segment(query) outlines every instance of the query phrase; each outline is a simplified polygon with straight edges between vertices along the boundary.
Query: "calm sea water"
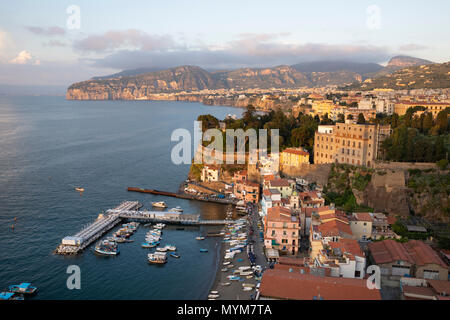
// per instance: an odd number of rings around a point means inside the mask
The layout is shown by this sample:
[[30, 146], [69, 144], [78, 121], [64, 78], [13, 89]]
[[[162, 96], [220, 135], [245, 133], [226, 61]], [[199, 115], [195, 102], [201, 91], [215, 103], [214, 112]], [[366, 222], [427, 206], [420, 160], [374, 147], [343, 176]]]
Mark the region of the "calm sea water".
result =
[[[0, 97], [0, 289], [22, 282], [32, 282], [40, 290], [34, 299], [204, 299], [212, 283], [217, 265], [218, 238], [208, 238], [204, 241], [198, 241], [194, 238], [209, 231], [206, 227], [189, 227], [182, 231], [169, 226], [164, 230], [163, 241], [177, 246], [182, 259], [172, 259], [164, 266], [149, 265], [145, 257], [149, 251], [140, 247], [147, 229], [142, 227], [131, 237], [136, 242], [119, 244], [121, 252], [117, 257], [99, 257], [94, 254], [91, 247], [75, 258], [51, 254], [64, 236], [75, 234], [84, 225], [94, 220], [101, 211], [114, 207], [124, 200], [138, 200], [149, 210], [151, 201], [165, 200], [169, 207], [181, 206], [185, 213], [201, 214], [204, 218], [219, 219], [224, 217], [225, 206], [127, 192], [126, 187], [132, 186], [176, 191], [181, 181], [185, 179], [189, 169], [188, 165], [176, 166], [170, 160], [171, 147], [175, 144], [170, 141], [171, 132], [178, 127], [193, 130], [193, 122], [199, 114], [209, 113], [223, 119], [228, 113], [240, 115], [242, 111], [236, 108], [203, 106], [197, 103], [175, 102], [121, 101], [67, 101], [62, 97]], [[81, 290], [69, 290], [66, 286], [68, 265], [78, 265], [81, 269]], [[77, 186], [85, 187], [85, 193], [81, 196], [73, 189]], [[200, 248], [209, 248], [208, 254], [198, 252]]]

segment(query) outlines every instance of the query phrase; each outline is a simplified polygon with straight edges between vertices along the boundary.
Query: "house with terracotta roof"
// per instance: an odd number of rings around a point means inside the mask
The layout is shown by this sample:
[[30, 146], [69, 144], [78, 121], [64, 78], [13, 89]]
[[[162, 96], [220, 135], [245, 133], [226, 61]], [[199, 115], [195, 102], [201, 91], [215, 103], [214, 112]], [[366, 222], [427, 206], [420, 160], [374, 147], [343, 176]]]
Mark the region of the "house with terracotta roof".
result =
[[401, 287], [402, 291], [402, 299], [405, 300], [450, 300], [450, 281], [442, 280], [425, 280], [426, 285], [416, 286], [408, 285], [404, 285]]
[[308, 152], [302, 148], [288, 148], [281, 152], [280, 155], [280, 166], [282, 170], [286, 167], [300, 167], [300, 166], [305, 164], [309, 164], [309, 152]]
[[291, 185], [287, 179], [273, 179], [268, 182], [268, 188], [272, 189], [276, 189], [281, 193], [283, 198], [289, 197], [292, 193], [294, 185], [293, 187], [292, 183]]
[[259, 202], [260, 194], [260, 187], [259, 183], [253, 182], [246, 180], [239, 180], [241, 181], [236, 181], [234, 187], [234, 192], [233, 192], [236, 198], [237, 199], [242, 200], [246, 203], [250, 202], [251, 203], [257, 203]]
[[[313, 217], [311, 223], [309, 236], [310, 242], [310, 257], [314, 259], [323, 248], [323, 246], [331, 242], [336, 242], [343, 238], [350, 239], [354, 238], [348, 221], [345, 216], [334, 210], [321, 215], [319, 219]], [[322, 214], [327, 211], [322, 210]], [[319, 208], [319, 209], [326, 209], [325, 208]]]
[[259, 290], [258, 299], [263, 300], [271, 299], [290, 300], [381, 300], [380, 290], [374, 289], [369, 289], [365, 279], [354, 279], [320, 276], [287, 270], [268, 269], [264, 272]]
[[299, 217], [292, 212], [291, 209], [284, 207], [273, 207], [268, 209], [268, 213], [264, 222], [264, 244], [266, 249], [276, 249], [285, 254], [290, 254], [294, 255], [298, 253], [300, 234], [300, 224]]
[[372, 237], [372, 230], [373, 218], [371, 213], [363, 212], [359, 213], [354, 213], [350, 218], [350, 225], [354, 238], [358, 240], [364, 240], [368, 239]]
[[318, 267], [329, 268], [330, 270], [330, 275], [335, 277], [354, 278], [363, 278], [365, 274], [366, 262], [366, 258], [357, 241], [353, 239], [340, 239], [336, 242], [330, 242], [327, 244], [323, 244], [323, 247], [314, 259], [314, 265]]
[[430, 246], [418, 240], [411, 240], [406, 243], [400, 243], [390, 239], [381, 241], [369, 243], [368, 247], [370, 260], [374, 264], [380, 266], [381, 270], [381, 274], [390, 280], [398, 280], [403, 276], [413, 276], [422, 279], [448, 280], [448, 266]]
[[321, 193], [317, 191], [310, 191], [306, 192], [300, 192], [299, 195], [301, 206], [303, 208], [318, 208], [324, 206], [325, 202], [325, 199], [323, 198]]

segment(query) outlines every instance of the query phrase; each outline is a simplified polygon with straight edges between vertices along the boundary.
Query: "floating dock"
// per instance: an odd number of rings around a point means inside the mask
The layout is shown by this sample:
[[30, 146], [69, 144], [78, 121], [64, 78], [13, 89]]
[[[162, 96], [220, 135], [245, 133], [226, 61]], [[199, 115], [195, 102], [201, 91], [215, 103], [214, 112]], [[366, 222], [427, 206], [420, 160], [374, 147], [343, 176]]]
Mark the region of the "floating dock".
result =
[[125, 201], [116, 208], [107, 210], [105, 214], [100, 214], [97, 219], [92, 223], [73, 236], [63, 238], [61, 244], [55, 249], [54, 254], [71, 255], [78, 254], [108, 231], [124, 220], [142, 222], [147, 223], [151, 222], [158, 223], [174, 224], [199, 226], [200, 225], [222, 225], [233, 224], [234, 220], [201, 220], [199, 215], [187, 214], [183, 214], [175, 212], [147, 211], [137, 211], [143, 206], [137, 201]]

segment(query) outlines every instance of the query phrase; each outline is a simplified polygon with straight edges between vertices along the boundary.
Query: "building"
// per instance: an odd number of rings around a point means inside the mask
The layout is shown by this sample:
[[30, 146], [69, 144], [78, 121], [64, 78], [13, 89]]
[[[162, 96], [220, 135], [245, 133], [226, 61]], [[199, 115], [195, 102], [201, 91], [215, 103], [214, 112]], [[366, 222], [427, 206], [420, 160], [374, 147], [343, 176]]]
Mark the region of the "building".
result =
[[299, 195], [300, 207], [303, 208], [318, 208], [324, 206], [325, 202], [325, 200], [322, 196], [322, 194], [318, 191], [309, 191], [305, 192], [300, 192]]
[[300, 224], [299, 217], [293, 214], [289, 208], [281, 207], [273, 207], [268, 209], [268, 213], [265, 219], [264, 227], [265, 225], [264, 242], [265, 248], [270, 249], [276, 249], [283, 253], [294, 255], [298, 253], [300, 233]]
[[350, 220], [350, 225], [354, 238], [358, 240], [366, 240], [372, 237], [372, 233], [373, 221], [372, 215], [369, 213], [353, 213], [349, 220]]
[[312, 104], [312, 110], [314, 114], [314, 115], [323, 116], [326, 114], [329, 115], [331, 114], [333, 110], [336, 106], [331, 100], [314, 100]]
[[376, 110], [374, 109], [369, 109], [351, 108], [347, 108], [344, 113], [344, 115], [345, 119], [349, 119], [349, 115], [351, 115], [352, 120], [356, 121], [358, 118], [360, 113], [361, 114], [363, 115], [365, 120], [368, 121], [376, 118]]
[[372, 262], [380, 267], [382, 275], [390, 280], [399, 280], [400, 277], [407, 276], [413, 276], [417, 278], [425, 279], [448, 280], [448, 266], [431, 247], [421, 241], [415, 240], [411, 240], [406, 243], [400, 243], [389, 239], [381, 241], [369, 243], [368, 247], [369, 251], [369, 256]]
[[340, 239], [335, 242], [329, 242], [328, 244], [324, 244], [323, 247], [314, 258], [314, 262], [316, 266], [330, 269], [330, 275], [335, 277], [354, 278], [363, 278], [365, 274], [366, 262], [366, 258], [357, 241], [353, 239]]
[[379, 113], [383, 113], [388, 115], [392, 115], [393, 114], [395, 109], [394, 110], [395, 104], [391, 100], [387, 99], [378, 99], [375, 103], [376, 112]]
[[233, 192], [236, 198], [237, 199], [242, 200], [246, 203], [258, 203], [260, 198], [260, 185], [257, 183], [249, 181], [243, 180], [239, 181], [236, 181], [234, 187], [234, 192]]
[[290, 184], [288, 180], [284, 179], [274, 179], [269, 181], [268, 182], [268, 188], [270, 189], [274, 189], [278, 190], [281, 194], [282, 199], [283, 198], [287, 198], [291, 195], [293, 190], [293, 186]]
[[303, 164], [309, 164], [309, 153], [303, 149], [301, 148], [288, 148], [284, 150], [284, 151], [280, 153], [280, 164], [282, 168], [285, 167], [298, 167], [302, 165]]
[[261, 199], [261, 205], [262, 215], [266, 217], [269, 208], [271, 208], [275, 206], [281, 206], [282, 202], [281, 201], [281, 193], [276, 189], [264, 189], [263, 192]]
[[420, 102], [412, 102], [403, 101], [396, 103], [394, 106], [394, 112], [398, 114], [400, 116], [406, 114], [406, 112], [409, 108], [417, 106], [421, 106], [426, 108], [428, 112], [432, 114], [434, 118], [436, 118], [439, 112], [445, 110], [446, 108], [450, 108], [450, 103], [448, 102], [445, 103], [441, 102], [432, 102], [428, 103]]
[[218, 166], [212, 165], [204, 165], [203, 169], [202, 167], [201, 177], [201, 181], [204, 182], [217, 182], [219, 181], [220, 173], [220, 169]]
[[294, 271], [292, 267], [287, 270], [275, 269], [269, 269], [264, 272], [261, 282], [258, 298], [262, 300], [271, 299], [294, 300], [381, 300], [380, 290], [376, 289], [369, 289], [365, 279], [354, 279], [319, 276]]
[[345, 123], [338, 123], [333, 126], [319, 126], [315, 134], [314, 153], [314, 163], [318, 164], [327, 163], [340, 163], [354, 165], [360, 165], [370, 167], [374, 165], [374, 160], [377, 159], [380, 149], [381, 143], [390, 133], [390, 126], [385, 126], [370, 124], [356, 124], [348, 121]]

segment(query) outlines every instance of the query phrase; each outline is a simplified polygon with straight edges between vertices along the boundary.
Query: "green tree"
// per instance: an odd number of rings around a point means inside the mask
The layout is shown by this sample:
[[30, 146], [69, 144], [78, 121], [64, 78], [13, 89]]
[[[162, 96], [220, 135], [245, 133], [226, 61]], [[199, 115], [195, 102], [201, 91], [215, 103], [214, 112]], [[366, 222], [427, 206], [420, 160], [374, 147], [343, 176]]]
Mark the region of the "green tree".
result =
[[359, 113], [357, 121], [357, 124], [365, 124], [366, 122], [366, 121], [363, 114], [361, 113]]

